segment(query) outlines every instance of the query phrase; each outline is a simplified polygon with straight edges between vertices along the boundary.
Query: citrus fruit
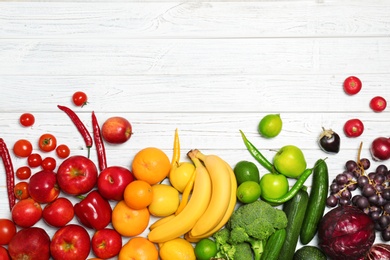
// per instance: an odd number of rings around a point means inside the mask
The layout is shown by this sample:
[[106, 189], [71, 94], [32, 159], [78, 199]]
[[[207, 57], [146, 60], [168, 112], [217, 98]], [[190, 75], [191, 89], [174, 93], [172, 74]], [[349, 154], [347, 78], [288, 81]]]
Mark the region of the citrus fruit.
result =
[[161, 149], [153, 147], [147, 147], [137, 152], [133, 159], [132, 164], [132, 171], [136, 179], [145, 181], [152, 185], [162, 181], [163, 179], [167, 177], [170, 171], [171, 166], [170, 161], [168, 157]]
[[243, 203], [251, 203], [255, 201], [260, 198], [261, 192], [261, 188], [259, 183], [258, 182], [250, 181], [245, 181], [238, 186], [237, 191], [237, 199]]
[[194, 171], [195, 171], [195, 167], [193, 163], [189, 162], [183, 162], [179, 164], [179, 165], [174, 171], [170, 173], [169, 178], [170, 184], [175, 188], [181, 193], [183, 192]]
[[149, 211], [152, 215], [160, 217], [164, 217], [173, 214], [177, 209], [179, 205], [180, 200], [179, 193], [175, 188], [167, 184], [156, 184], [152, 186], [153, 197], [152, 201], [148, 207]]
[[150, 218], [150, 214], [147, 208], [139, 209], [133, 209], [128, 207], [124, 200], [117, 203], [113, 209], [112, 214], [112, 224], [115, 230], [123, 236], [136, 236], [142, 233], [147, 227], [149, 223]]
[[127, 205], [131, 208], [136, 209], [140, 209], [145, 208], [151, 204], [153, 196], [152, 189], [151, 185], [148, 182], [140, 180], [134, 180], [127, 185], [124, 191], [124, 200]]
[[266, 138], [271, 138], [275, 137], [281, 132], [283, 123], [281, 119], [280, 114], [267, 114], [269, 115], [264, 116], [259, 123], [258, 127], [258, 131], [260, 135]]
[[158, 260], [158, 252], [157, 248], [154, 243], [151, 242], [147, 239], [143, 237], [133, 237], [129, 239], [129, 240], [126, 244], [125, 243], [119, 253], [118, 259], [121, 260], [127, 260], [131, 259], [138, 260]]
[[190, 242], [180, 237], [173, 239], [163, 243], [158, 246], [160, 246], [159, 253], [161, 260], [196, 260], [194, 249]]
[[253, 162], [242, 160], [244, 161], [240, 161], [235, 165], [234, 169], [235, 177], [236, 175], [237, 185], [239, 185], [245, 181], [254, 181], [259, 183], [260, 179], [260, 176], [258, 168]]
[[195, 244], [195, 255], [197, 260], [208, 260], [214, 257], [217, 253], [217, 247], [216, 242], [208, 238], [204, 238]]

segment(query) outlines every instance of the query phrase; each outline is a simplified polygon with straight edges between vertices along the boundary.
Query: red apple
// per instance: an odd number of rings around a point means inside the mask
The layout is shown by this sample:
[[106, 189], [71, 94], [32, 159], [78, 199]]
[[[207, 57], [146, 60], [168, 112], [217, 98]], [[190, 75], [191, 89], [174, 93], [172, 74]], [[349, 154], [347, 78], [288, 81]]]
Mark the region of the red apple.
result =
[[12, 214], [12, 219], [16, 225], [17, 225], [24, 228], [31, 227], [35, 224], [41, 219], [42, 215], [42, 209], [40, 204], [31, 198], [29, 198], [18, 201], [12, 209], [11, 216]]
[[9, 255], [10, 255], [12, 259], [28, 259], [45, 260], [50, 259], [50, 237], [43, 228], [37, 227], [28, 227], [30, 228], [22, 229], [17, 232], [15, 236], [11, 240], [8, 246]]
[[57, 171], [57, 180], [61, 190], [65, 192], [72, 195], [80, 195], [88, 192], [93, 189], [97, 182], [98, 175], [98, 171], [96, 166], [93, 161], [88, 158], [84, 156], [78, 155], [77, 155], [66, 158], [60, 165]]
[[0, 260], [10, 260], [10, 257], [7, 249], [2, 246], [0, 246]]
[[51, 241], [50, 246], [50, 251], [53, 259], [70, 260], [87, 259], [90, 252], [91, 246], [90, 238], [88, 233], [85, 228], [79, 225], [73, 224], [69, 224], [57, 230], [54, 234]]
[[107, 228], [96, 231], [94, 234], [91, 241], [92, 246], [92, 250], [94, 253], [98, 258], [107, 259], [111, 258], [119, 254], [120, 251], [122, 247], [122, 238], [120, 234], [115, 230], [110, 228]]
[[74, 210], [73, 205], [70, 200], [64, 197], [60, 197], [45, 206], [42, 213], [43, 220], [48, 224], [55, 227], [62, 227], [69, 223], [73, 218], [74, 216]]
[[103, 170], [99, 175], [97, 183], [98, 189], [100, 194], [105, 198], [109, 200], [114, 200], [118, 201], [123, 199], [123, 194], [125, 189], [128, 184], [134, 180], [134, 176], [129, 169], [119, 166], [111, 166]]
[[103, 139], [109, 143], [118, 144], [119, 144], [123, 143], [130, 139], [130, 138], [132, 134], [132, 126], [128, 120], [122, 117], [116, 116], [117, 117], [112, 117], [107, 119], [103, 124], [101, 130]]
[[29, 181], [28, 188], [29, 195], [37, 202], [42, 203], [48, 203], [55, 200], [59, 196], [60, 192], [57, 182], [56, 174], [52, 171], [46, 170], [42, 170], [32, 175]]

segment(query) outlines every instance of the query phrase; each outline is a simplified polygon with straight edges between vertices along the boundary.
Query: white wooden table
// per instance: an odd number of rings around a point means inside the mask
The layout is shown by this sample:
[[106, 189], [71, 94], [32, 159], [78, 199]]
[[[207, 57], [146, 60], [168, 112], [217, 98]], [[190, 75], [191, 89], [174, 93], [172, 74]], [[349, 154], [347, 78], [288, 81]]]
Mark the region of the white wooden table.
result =
[[[291, 1], [133, 1], [0, 2], [0, 135], [11, 149], [16, 140], [25, 138], [35, 142], [43, 132], [55, 133], [59, 142], [70, 146], [72, 154], [86, 154], [83, 140], [65, 114], [57, 108], [57, 104], [72, 106], [70, 99], [74, 92], [80, 90], [86, 92], [89, 98], [88, 106], [74, 109], [91, 131], [90, 113], [94, 110], [100, 122], [111, 116], [117, 115], [125, 117], [133, 124], [134, 134], [128, 143], [117, 146], [106, 144], [108, 164], [128, 167], [137, 151], [148, 146], [160, 147], [171, 157], [174, 129], [179, 128], [183, 159], [188, 150], [195, 148], [222, 156], [233, 166], [240, 160], [254, 160], [245, 148], [238, 130], [242, 129], [250, 140], [270, 159], [281, 146], [292, 143], [303, 149], [309, 166], [319, 158], [327, 157], [331, 179], [341, 172], [347, 159], [356, 159], [359, 145], [363, 141], [362, 157], [371, 158], [368, 148], [373, 138], [390, 135], [389, 109], [375, 114], [368, 106], [370, 98], [379, 95], [390, 101], [390, 3], [386, 0], [319, 0]], [[257, 134], [257, 124], [262, 117], [270, 113], [280, 113], [284, 124], [282, 132], [277, 138], [266, 140]], [[340, 134], [342, 140], [341, 151], [336, 155], [328, 155], [321, 151], [316, 142], [322, 127], [331, 128]], [[360, 118], [366, 126], [363, 135], [357, 138], [347, 138], [343, 132], [343, 123], [350, 118]], [[364, 83], [359, 95], [347, 96], [342, 89], [342, 82], [350, 75], [358, 76]], [[0, 218], [10, 218], [5, 181], [4, 169], [0, 165]], [[26, 111], [35, 114], [36, 122], [33, 127], [23, 128], [18, 123], [19, 116]], [[26, 164], [26, 160], [12, 156], [15, 169]], [[92, 149], [91, 158], [96, 162], [96, 152]], [[266, 174], [265, 169], [259, 166], [261, 174]], [[48, 228], [49, 236], [56, 230]], [[41, 220], [38, 226], [46, 226]]]

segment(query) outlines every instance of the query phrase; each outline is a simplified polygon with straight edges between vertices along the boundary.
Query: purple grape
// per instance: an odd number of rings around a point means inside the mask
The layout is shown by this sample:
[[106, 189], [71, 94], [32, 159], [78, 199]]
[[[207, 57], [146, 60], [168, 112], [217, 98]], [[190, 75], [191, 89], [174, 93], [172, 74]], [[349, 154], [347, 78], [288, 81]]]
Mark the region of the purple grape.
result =
[[339, 200], [336, 196], [332, 195], [331, 195], [327, 198], [326, 203], [326, 205], [330, 207], [334, 207], [338, 205]]
[[382, 197], [387, 200], [390, 200], [390, 188], [385, 188], [387, 189], [383, 189], [382, 192]]
[[362, 194], [367, 197], [370, 197], [376, 194], [376, 191], [374, 187], [370, 184], [365, 184], [367, 185], [364, 185], [362, 190]]
[[389, 225], [386, 229], [381, 232], [382, 239], [385, 241], [390, 241], [390, 227]]
[[364, 209], [369, 207], [370, 205], [370, 204], [367, 198], [363, 196], [361, 196], [357, 199], [356, 203], [356, 207], [357, 205], [360, 209]]
[[383, 164], [379, 165], [378, 165], [376, 169], [376, 173], [378, 174], [382, 174], [385, 175], [388, 170], [387, 166]]
[[355, 172], [358, 167], [357, 163], [355, 162], [357, 161], [352, 160], [348, 160], [345, 165], [345, 166], [347, 170], [347, 171], [351, 172]]
[[360, 161], [360, 163], [364, 170], [368, 170], [370, 167], [370, 160], [367, 158], [361, 158]]
[[368, 177], [366, 176], [362, 176], [364, 175], [360, 176], [357, 180], [359, 187], [363, 187], [367, 184], [369, 183]]

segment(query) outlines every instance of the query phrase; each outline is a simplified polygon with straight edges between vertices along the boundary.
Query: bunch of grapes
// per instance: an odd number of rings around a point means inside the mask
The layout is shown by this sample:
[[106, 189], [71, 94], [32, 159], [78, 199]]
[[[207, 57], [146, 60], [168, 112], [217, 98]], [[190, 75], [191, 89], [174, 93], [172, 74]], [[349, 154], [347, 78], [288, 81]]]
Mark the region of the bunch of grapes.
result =
[[332, 207], [339, 205], [353, 205], [363, 210], [374, 221], [376, 230], [380, 231], [384, 241], [390, 241], [390, 172], [385, 164], [378, 165], [374, 171], [369, 171], [370, 165], [370, 160], [366, 158], [363, 158], [357, 161], [350, 160], [346, 162], [344, 172], [337, 175], [330, 185], [330, 193], [326, 201], [327, 206]]

